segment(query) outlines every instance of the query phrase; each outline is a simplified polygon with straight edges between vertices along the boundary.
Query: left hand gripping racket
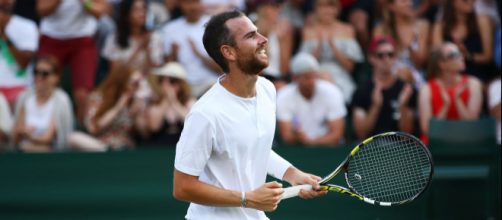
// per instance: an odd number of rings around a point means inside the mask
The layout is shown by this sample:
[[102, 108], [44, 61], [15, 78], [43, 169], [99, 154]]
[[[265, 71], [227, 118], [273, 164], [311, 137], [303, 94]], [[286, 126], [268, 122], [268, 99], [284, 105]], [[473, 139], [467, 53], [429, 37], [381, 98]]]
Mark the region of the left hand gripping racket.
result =
[[[404, 204], [412, 201], [425, 191], [430, 184], [433, 172], [433, 163], [431, 154], [425, 145], [414, 136], [400, 132], [388, 132], [373, 136], [365, 140], [354, 148], [344, 161], [331, 173], [325, 177], [319, 182], [321, 189], [346, 194], [371, 204], [383, 206], [391, 206]], [[311, 185], [300, 185], [286, 188], [281, 199], [285, 199], [297, 196], [300, 190], [312, 190]], [[327, 183], [342, 171], [344, 172], [346, 182], [349, 188]]]

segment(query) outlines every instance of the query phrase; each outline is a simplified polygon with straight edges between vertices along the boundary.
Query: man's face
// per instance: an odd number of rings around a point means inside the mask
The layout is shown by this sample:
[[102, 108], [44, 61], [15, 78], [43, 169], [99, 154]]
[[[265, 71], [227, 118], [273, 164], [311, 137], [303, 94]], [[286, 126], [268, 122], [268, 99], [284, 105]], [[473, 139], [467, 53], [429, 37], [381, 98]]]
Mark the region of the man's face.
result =
[[267, 43], [268, 41], [266, 37], [258, 33], [257, 28], [248, 17], [244, 16], [228, 20], [226, 23], [235, 42], [236, 60], [238, 67], [244, 72], [250, 74], [259, 74], [262, 70], [268, 66]]
[[294, 75], [294, 80], [297, 82], [298, 86], [301, 91], [309, 93], [313, 93], [315, 86], [316, 79], [318, 78], [318, 74], [315, 72], [311, 71], [309, 72], [303, 73], [299, 75], [295, 76]]
[[375, 52], [371, 55], [370, 60], [371, 63], [376, 71], [385, 72], [390, 72], [395, 62], [395, 49], [393, 45], [389, 43], [382, 43], [382, 44], [378, 46]]

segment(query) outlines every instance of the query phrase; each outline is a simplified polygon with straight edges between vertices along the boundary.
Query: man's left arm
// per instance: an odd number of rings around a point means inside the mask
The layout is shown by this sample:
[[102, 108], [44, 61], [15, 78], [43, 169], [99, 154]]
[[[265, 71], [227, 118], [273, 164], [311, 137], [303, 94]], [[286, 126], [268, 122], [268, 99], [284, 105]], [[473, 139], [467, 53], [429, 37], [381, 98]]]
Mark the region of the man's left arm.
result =
[[287, 182], [293, 186], [297, 185], [306, 184], [311, 184], [314, 190], [307, 191], [303, 190], [300, 191], [299, 197], [306, 199], [322, 196], [327, 194], [327, 190], [319, 191], [318, 192], [319, 186], [318, 182], [322, 179], [320, 177], [304, 172], [298, 169], [291, 164], [272, 150], [271, 150], [267, 169], [268, 173], [276, 178], [281, 179]]

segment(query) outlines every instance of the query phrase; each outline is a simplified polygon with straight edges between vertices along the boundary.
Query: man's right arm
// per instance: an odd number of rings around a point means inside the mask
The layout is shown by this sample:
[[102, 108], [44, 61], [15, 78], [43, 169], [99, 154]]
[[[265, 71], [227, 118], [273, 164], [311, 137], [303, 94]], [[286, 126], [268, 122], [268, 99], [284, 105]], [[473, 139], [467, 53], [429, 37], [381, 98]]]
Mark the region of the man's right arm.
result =
[[[177, 199], [192, 202], [203, 205], [223, 207], [240, 207], [241, 205], [242, 196], [240, 191], [230, 190], [223, 189], [200, 181], [197, 176], [188, 175], [175, 169], [174, 173], [173, 196]], [[247, 201], [246, 207], [264, 211], [274, 211], [277, 207], [283, 192], [282, 184], [275, 182], [266, 183], [256, 190], [245, 192], [245, 197]]]
[[57, 8], [61, 2], [61, 0], [37, 0], [36, 5], [36, 9], [39, 16], [42, 17], [48, 16], [52, 14]]

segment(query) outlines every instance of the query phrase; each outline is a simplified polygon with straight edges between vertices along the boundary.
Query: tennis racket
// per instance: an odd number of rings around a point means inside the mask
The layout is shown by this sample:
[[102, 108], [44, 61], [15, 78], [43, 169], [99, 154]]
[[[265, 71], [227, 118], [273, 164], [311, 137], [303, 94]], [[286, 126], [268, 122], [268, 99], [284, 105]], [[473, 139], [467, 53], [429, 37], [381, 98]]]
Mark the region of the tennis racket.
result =
[[[373, 136], [365, 140], [354, 148], [343, 162], [331, 173], [325, 177], [319, 182], [321, 189], [345, 194], [371, 204], [383, 206], [391, 206], [404, 204], [412, 201], [425, 191], [430, 184], [433, 172], [433, 163], [431, 155], [426, 146], [414, 136], [400, 132], [388, 132]], [[286, 188], [281, 199], [285, 199], [297, 196], [300, 190], [312, 190], [312, 185], [300, 185]], [[344, 172], [346, 182], [349, 188], [327, 183], [341, 172]]]

